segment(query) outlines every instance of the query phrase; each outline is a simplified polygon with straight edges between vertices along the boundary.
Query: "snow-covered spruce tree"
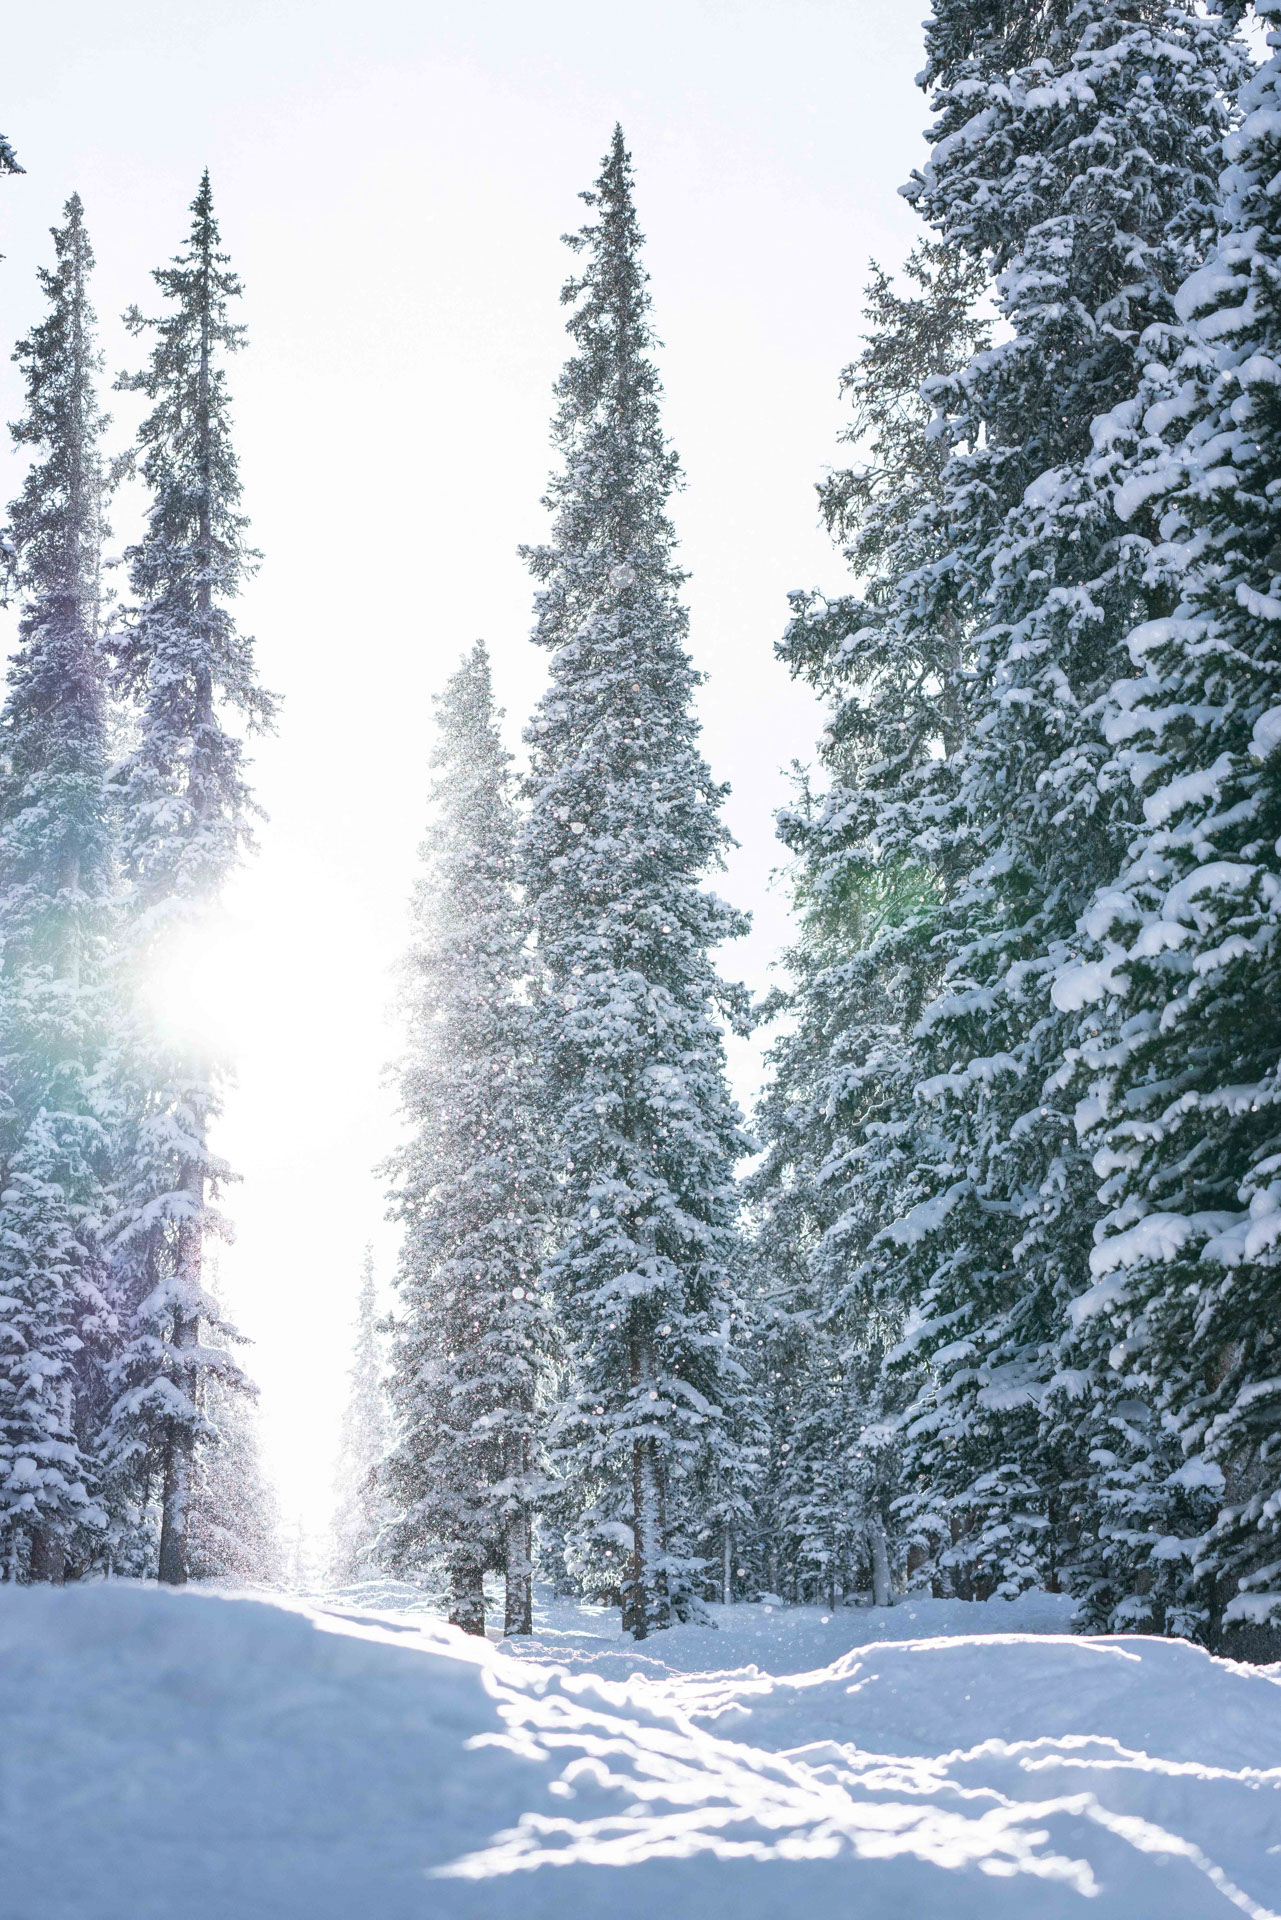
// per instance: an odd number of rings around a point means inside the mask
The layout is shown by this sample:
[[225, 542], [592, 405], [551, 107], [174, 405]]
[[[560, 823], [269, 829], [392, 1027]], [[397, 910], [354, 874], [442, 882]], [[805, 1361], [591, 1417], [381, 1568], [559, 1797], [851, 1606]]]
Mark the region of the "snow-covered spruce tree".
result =
[[376, 1543], [392, 1516], [379, 1484], [379, 1471], [389, 1446], [390, 1427], [384, 1343], [377, 1314], [372, 1250], [367, 1248], [358, 1303], [355, 1341], [350, 1369], [348, 1398], [343, 1416], [335, 1484], [336, 1501], [332, 1525], [333, 1545], [329, 1576], [338, 1585], [348, 1585], [371, 1577], [377, 1568]]
[[1281, 3], [1258, 0], [1254, 12], [1269, 25], [1269, 56], [1241, 92], [1242, 123], [1227, 138], [1222, 231], [1212, 257], [1177, 296], [1184, 328], [1153, 344], [1153, 363], [1140, 404], [1103, 424], [1098, 436], [1106, 456], [1123, 447], [1118, 510], [1132, 521], [1155, 513], [1183, 582], [1172, 617], [1142, 623], [1128, 637], [1133, 670], [1112, 689], [1103, 724], [1116, 752], [1107, 772], [1143, 796], [1123, 870], [1083, 916], [1081, 950], [1055, 983], [1062, 1004], [1098, 1010], [1080, 1051], [1088, 1086], [1078, 1116], [1108, 1206], [1092, 1258], [1095, 1286], [1079, 1303], [1075, 1358], [1096, 1384], [1098, 1560], [1091, 1610], [1098, 1623], [1218, 1637], [1226, 1625], [1281, 1628], [1281, 1394], [1277, 1319], [1281, 1233], [1281, 549], [1281, 222], [1271, 188], [1281, 165]]
[[[1128, 630], [1170, 603], [1149, 531], [1116, 521], [1108, 476], [1095, 470], [1091, 422], [1138, 387], [1145, 330], [1173, 318], [1172, 293], [1203, 256], [1216, 202], [1216, 149], [1240, 58], [1225, 28], [1182, 0], [1054, 0], [1032, 7], [983, 0], [938, 0], [928, 32], [926, 83], [937, 105], [933, 159], [908, 192], [945, 244], [990, 266], [1009, 337], [933, 388], [952, 455], [941, 477], [937, 526], [946, 532], [946, 555], [897, 584], [873, 622], [848, 634], [844, 670], [856, 684], [877, 681], [881, 653], [928, 656], [940, 715], [923, 780], [910, 763], [876, 791], [864, 841], [869, 859], [892, 873], [917, 862], [938, 888], [930, 939], [945, 982], [926, 1002], [912, 1042], [913, 1074], [940, 1147], [917, 1164], [927, 1191], [883, 1238], [891, 1285], [910, 1314], [902, 1363], [929, 1373], [906, 1436], [907, 1521], [965, 1591], [1008, 1593], [1057, 1576], [1076, 1524], [1069, 1493], [1082, 1467], [1076, 1421], [1045, 1405], [1067, 1304], [1084, 1286], [1096, 1204], [1094, 1176], [1058, 1081], [1077, 1026], [1049, 997], [1058, 957], [1095, 885], [1118, 869], [1133, 801], [1120, 787], [1102, 792], [1096, 705], [1118, 673]], [[950, 670], [939, 646], [950, 631], [958, 643]]]
[[624, 1623], [638, 1638], [690, 1610], [703, 1569], [689, 1554], [712, 1500], [740, 1478], [731, 1405], [746, 1384], [736, 1350], [738, 1248], [732, 1166], [746, 1145], [726, 1083], [720, 1014], [742, 1020], [742, 996], [719, 982], [709, 952], [745, 922], [699, 883], [727, 842], [717, 811], [723, 796], [698, 751], [692, 698], [699, 679], [690, 662], [667, 504], [679, 470], [662, 432], [647, 290], [627, 152], [618, 128], [596, 187], [583, 196], [595, 217], [568, 241], [585, 261], [564, 291], [575, 350], [560, 379], [553, 437], [564, 463], [550, 483], [551, 541], [528, 555], [541, 591], [534, 639], [550, 651], [550, 684], [530, 728], [532, 805], [523, 863], [543, 977], [536, 1007], [562, 1191], [557, 1247], [546, 1271], [571, 1348], [573, 1375], [554, 1435], [578, 1508], [573, 1549], [590, 1585], [622, 1595]]
[[546, 1486], [542, 1452], [547, 1384], [555, 1353], [555, 1328], [538, 1276], [546, 1238], [547, 1181], [538, 1123], [523, 924], [515, 881], [516, 829], [509, 755], [501, 743], [486, 649], [478, 642], [438, 699], [433, 829], [422, 850], [426, 870], [415, 891], [412, 944], [405, 967], [409, 1043], [400, 1071], [401, 1105], [412, 1132], [395, 1162], [394, 1215], [403, 1225], [389, 1382], [396, 1423], [384, 1481], [399, 1514], [385, 1534], [389, 1565], [415, 1571], [443, 1558], [450, 1576], [453, 1621], [470, 1632], [484, 1632], [484, 1572], [505, 1572], [507, 1634], [531, 1631], [532, 1518]]
[[222, 252], [207, 173], [192, 205], [193, 223], [185, 250], [153, 276], [170, 306], [159, 320], [128, 313], [129, 329], [156, 336], [148, 366], [118, 383], [152, 402], [139, 430], [139, 464], [150, 498], [143, 537], [127, 554], [136, 607], [115, 642], [118, 687], [135, 708], [137, 739], [116, 776], [125, 872], [130, 1019], [121, 1066], [127, 1100], [112, 1268], [127, 1331], [103, 1453], [110, 1486], [145, 1499], [154, 1483], [161, 1487], [159, 1576], [172, 1584], [186, 1578], [186, 1516], [194, 1447], [211, 1429], [200, 1407], [200, 1382], [209, 1375], [232, 1387], [241, 1376], [223, 1346], [204, 1343], [201, 1327], [219, 1339], [228, 1332], [201, 1278], [205, 1239], [221, 1227], [211, 1202], [229, 1171], [209, 1148], [209, 1128], [219, 1108], [219, 1065], [202, 1042], [172, 1038], [150, 1018], [146, 985], [156, 966], [207, 937], [223, 883], [250, 843], [254, 807], [245, 778], [243, 732], [270, 724], [273, 703], [255, 682], [252, 641], [237, 630], [231, 607], [257, 558], [247, 546], [224, 360], [243, 345], [244, 329], [229, 317], [241, 287]]
[[[904, 1379], [885, 1380], [881, 1363], [902, 1318], [878, 1230], [928, 1193], [929, 1169], [942, 1149], [915, 1097], [916, 1067], [908, 1037], [939, 977], [930, 935], [941, 883], [930, 848], [880, 848], [882, 807], [913, 823], [943, 810], [951, 769], [935, 743], [955, 744], [956, 673], [963, 629], [944, 593], [951, 538], [940, 511], [941, 480], [951, 444], [936, 422], [926, 383], [957, 371], [987, 337], [973, 310], [985, 284], [982, 269], [939, 247], [921, 244], [906, 262], [906, 293], [873, 266], [864, 350], [841, 376], [855, 416], [844, 437], [858, 449], [858, 464], [831, 476], [820, 491], [824, 515], [862, 586], [858, 594], [834, 600], [799, 594], [782, 655], [833, 704], [821, 751], [829, 782], [821, 793], [806, 778], [778, 826], [793, 855], [798, 938], [785, 958], [792, 985], [771, 1004], [792, 1019], [770, 1052], [771, 1079], [756, 1122], [767, 1149], [750, 1187], [760, 1218], [759, 1265], [768, 1289], [761, 1313], [773, 1451], [761, 1525], [772, 1538], [770, 1585], [811, 1576], [779, 1503], [806, 1502], [806, 1478], [840, 1474], [821, 1551], [850, 1584], [876, 1584], [869, 1548], [892, 1522], [891, 1445], [881, 1437], [886, 1414], [910, 1396]], [[896, 599], [914, 579], [939, 607], [933, 622], [905, 632]], [[889, 1552], [902, 1565], [909, 1543], [893, 1542]], [[877, 1436], [869, 1451], [859, 1439], [864, 1425]], [[861, 670], [851, 685], [850, 654]]]
[[72, 196], [54, 236], [55, 266], [38, 274], [50, 308], [15, 350], [25, 378], [26, 407], [12, 435], [35, 455], [21, 494], [10, 509], [11, 580], [23, 606], [0, 726], [0, 1563], [5, 1579], [61, 1579], [103, 1519], [90, 1493], [83, 1438], [91, 1418], [92, 1372], [85, 1359], [109, 1332], [101, 1243], [109, 1104], [102, 1074], [108, 1015], [105, 984], [114, 877], [105, 792], [104, 680], [98, 630], [104, 481], [101, 442], [105, 421], [95, 392], [101, 363], [88, 287], [93, 261], [79, 196]]
[[1123, 661], [1125, 637], [1137, 619], [1168, 609], [1171, 590], [1149, 530], [1117, 521], [1109, 478], [1095, 466], [1091, 421], [1138, 385], [1146, 330], [1173, 320], [1172, 293], [1201, 258], [1212, 228], [1218, 141], [1240, 57], [1224, 28], [1187, 5], [1089, 0], [1008, 14], [1004, 35], [993, 35], [992, 9], [955, 4], [937, 11], [929, 69], [940, 107], [934, 158], [914, 196], [944, 238], [991, 257], [1010, 340], [973, 362], [945, 403], [982, 421], [983, 445], [955, 461], [945, 481], [958, 540], [957, 576], [976, 613], [971, 674], [964, 687], [956, 801], [947, 827], [964, 859], [936, 938], [949, 963], [945, 987], [922, 1021], [922, 1097], [938, 1101], [950, 1147], [931, 1201], [899, 1230], [917, 1322], [914, 1353], [931, 1359], [936, 1387], [922, 1399], [907, 1458], [923, 1510], [946, 1515], [952, 1565], [973, 1590], [1006, 1592], [1062, 1577], [1081, 1531], [1082, 1421], [1058, 1354], [1064, 1313], [1084, 1285], [1097, 1200], [1093, 1170], [1077, 1139], [1063, 1078], [1078, 1019], [1049, 998], [1057, 962], [1095, 885], [1117, 870], [1134, 804], [1130, 791], [1099, 780], [1105, 751], [1096, 708]]
[[188, 1531], [188, 1574], [193, 1579], [218, 1579], [246, 1584], [275, 1586], [282, 1584], [284, 1560], [276, 1495], [263, 1467], [255, 1398], [210, 1371], [200, 1384], [201, 1410], [211, 1431], [210, 1444], [199, 1447], [193, 1456]]

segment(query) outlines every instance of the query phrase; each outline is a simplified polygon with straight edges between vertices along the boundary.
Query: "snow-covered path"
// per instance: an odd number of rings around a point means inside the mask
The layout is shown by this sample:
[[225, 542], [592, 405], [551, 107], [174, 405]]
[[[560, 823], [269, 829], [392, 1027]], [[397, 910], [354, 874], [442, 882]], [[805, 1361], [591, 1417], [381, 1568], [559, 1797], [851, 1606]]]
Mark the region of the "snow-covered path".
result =
[[1042, 1595], [1012, 1607], [917, 1601], [883, 1613], [737, 1608], [719, 1614], [720, 1629], [678, 1629], [637, 1650], [617, 1638], [616, 1617], [591, 1608], [552, 1607], [520, 1652], [457, 1635], [392, 1590], [311, 1603], [118, 1586], [0, 1592], [0, 1914], [16, 1920], [552, 1920], [789, 1920], [815, 1914], [882, 1920], [1089, 1916], [1089, 1920], [1193, 1920], [1281, 1913], [1281, 1671], [1232, 1666], [1181, 1643], [1067, 1637], [1063, 1603]]

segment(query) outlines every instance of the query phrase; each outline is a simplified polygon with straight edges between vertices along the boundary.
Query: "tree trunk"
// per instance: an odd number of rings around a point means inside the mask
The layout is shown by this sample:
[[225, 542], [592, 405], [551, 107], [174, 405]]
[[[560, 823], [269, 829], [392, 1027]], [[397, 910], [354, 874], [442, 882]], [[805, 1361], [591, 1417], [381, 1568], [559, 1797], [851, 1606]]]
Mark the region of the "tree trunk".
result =
[[723, 1536], [722, 1581], [722, 1602], [727, 1607], [732, 1604], [733, 1591], [732, 1584], [732, 1528], [726, 1523]]
[[523, 1508], [508, 1518], [506, 1530], [506, 1581], [504, 1635], [508, 1637], [532, 1633], [532, 1520], [528, 1509]]
[[[194, 1437], [191, 1422], [171, 1422], [165, 1455], [158, 1576], [162, 1583], [178, 1586], [186, 1584], [188, 1573], [188, 1523]], [[202, 1276], [204, 1177], [202, 1166], [194, 1161], [183, 1169], [182, 1188], [192, 1199], [192, 1214], [179, 1225], [177, 1293], [171, 1346], [181, 1355], [197, 1346]], [[193, 1393], [193, 1384], [184, 1363], [179, 1362], [174, 1384], [187, 1396]], [[204, 1123], [198, 1122], [203, 1145]]]
[[[175, 1425], [171, 1429], [165, 1452], [161, 1531], [157, 1577], [162, 1583], [177, 1586], [187, 1584], [187, 1535], [192, 1456], [192, 1435], [189, 1427]], [[189, 1322], [181, 1322], [175, 1328], [173, 1345], [190, 1347], [194, 1342], [194, 1330]]]
[[482, 1568], [475, 1561], [458, 1559], [451, 1566], [451, 1604], [449, 1622], [469, 1634], [483, 1637], [485, 1632], [485, 1601]]
[[[652, 1628], [668, 1625], [658, 1569], [665, 1545], [659, 1465], [652, 1439], [637, 1437], [632, 1446], [632, 1518], [633, 1546], [630, 1587], [625, 1597], [622, 1626], [638, 1640], [646, 1638]], [[631, 1340], [630, 1367], [632, 1389], [642, 1395], [648, 1390], [653, 1374], [652, 1351], [643, 1329], [634, 1323]]]
[[871, 1555], [873, 1590], [873, 1604], [878, 1607], [889, 1607], [892, 1603], [892, 1590], [885, 1532], [879, 1516], [874, 1515], [866, 1522]]
[[645, 1638], [651, 1630], [668, 1625], [659, 1565], [663, 1550], [660, 1482], [654, 1445], [651, 1440], [638, 1440], [633, 1447], [633, 1526], [635, 1545], [633, 1560], [633, 1588], [630, 1627], [636, 1640]]
[[632, 1447], [632, 1518], [633, 1546], [629, 1578], [625, 1587], [621, 1622], [623, 1630], [632, 1633], [637, 1640], [645, 1638], [648, 1630], [646, 1598], [647, 1570], [644, 1551], [644, 1537], [641, 1521], [644, 1497], [643, 1441], [635, 1440]]
[[[622, 1629], [639, 1640], [647, 1636], [648, 1626], [646, 1599], [647, 1571], [641, 1515], [644, 1503], [643, 1442], [638, 1439], [632, 1442], [631, 1475], [633, 1545], [628, 1579], [623, 1583]], [[633, 1313], [629, 1341], [629, 1363], [630, 1385], [635, 1396], [643, 1377], [643, 1341]]]
[[34, 1535], [31, 1542], [29, 1566], [29, 1577], [32, 1582], [62, 1584], [64, 1580], [66, 1559], [65, 1543], [61, 1536], [48, 1530], [41, 1530]]

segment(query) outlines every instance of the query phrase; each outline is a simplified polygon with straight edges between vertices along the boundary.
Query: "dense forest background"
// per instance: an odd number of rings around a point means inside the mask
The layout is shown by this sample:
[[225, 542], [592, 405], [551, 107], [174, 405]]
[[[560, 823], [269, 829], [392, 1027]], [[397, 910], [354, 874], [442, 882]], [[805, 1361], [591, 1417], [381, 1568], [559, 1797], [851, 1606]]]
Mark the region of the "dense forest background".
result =
[[[637, 1639], [739, 1594], [882, 1604], [901, 1588], [987, 1600], [1042, 1586], [1077, 1597], [1080, 1623], [1263, 1649], [1277, 1630], [1277, 1150], [1278, 612], [1274, 61], [1227, 1], [1206, 15], [1178, 0], [1050, 0], [1032, 15], [941, 0], [925, 29], [930, 151], [902, 192], [925, 226], [897, 278], [871, 263], [860, 346], [841, 377], [850, 461], [820, 483], [820, 516], [850, 570], [843, 591], [795, 590], [776, 656], [825, 708], [817, 755], [776, 817], [795, 917], [782, 987], [758, 1004], [722, 970], [748, 920], [713, 891], [733, 840], [704, 740], [675, 514], [685, 475], [669, 435], [632, 157], [617, 126], [571, 247], [544, 538], [521, 549], [549, 671], [512, 760], [486, 644], [476, 641], [436, 696], [428, 818], [401, 977], [400, 1142], [381, 1167], [400, 1234], [391, 1317], [378, 1321], [367, 1267], [341, 1474], [345, 1568], [443, 1582], [455, 1622], [483, 1631], [487, 1572], [505, 1577], [505, 1631], [529, 1632], [531, 1579], [616, 1605]], [[228, 371], [246, 340], [207, 172], [178, 252], [152, 275], [160, 311], [126, 310], [135, 363], [114, 385], [144, 401], [130, 455], [110, 451], [85, 208], [72, 192], [38, 280], [47, 306], [18, 345], [28, 466], [6, 535], [18, 642], [8, 670], [0, 792], [4, 1556], [8, 1580], [221, 1572], [219, 1539], [272, 1538], [234, 1327], [218, 1293], [227, 1047], [195, 1002], [218, 977], [226, 890], [258, 839], [249, 745], [278, 724], [239, 605], [259, 563], [245, 511]], [[767, 1086], [750, 1116], [734, 1104], [726, 1046], [766, 1030]], [[138, 490], [137, 524], [116, 558], [110, 501], [122, 479]], [[342, 1011], [314, 1003], [313, 1058]]]

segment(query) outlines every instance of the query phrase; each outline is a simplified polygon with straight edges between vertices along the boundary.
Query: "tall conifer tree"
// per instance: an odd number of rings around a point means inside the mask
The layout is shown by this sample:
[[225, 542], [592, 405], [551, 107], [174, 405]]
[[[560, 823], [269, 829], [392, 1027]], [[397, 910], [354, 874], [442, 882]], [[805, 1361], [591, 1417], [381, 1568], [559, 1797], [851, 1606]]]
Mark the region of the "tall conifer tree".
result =
[[546, 1231], [546, 1176], [536, 1111], [523, 923], [514, 883], [516, 831], [509, 756], [500, 739], [487, 652], [479, 642], [451, 678], [438, 702], [434, 831], [422, 850], [427, 869], [415, 893], [413, 942], [405, 970], [410, 1033], [399, 1085], [411, 1136], [396, 1161], [395, 1215], [404, 1225], [391, 1370], [396, 1427], [385, 1480], [400, 1516], [387, 1533], [390, 1562], [412, 1570], [443, 1558], [450, 1576], [452, 1621], [470, 1632], [484, 1632], [484, 1573], [499, 1569], [506, 1575], [506, 1633], [531, 1631], [532, 1521], [546, 1484], [541, 1455], [548, 1378], [556, 1347], [549, 1299], [537, 1284]]
[[689, 1608], [700, 1573], [688, 1556], [717, 1479], [735, 1479], [732, 1401], [738, 1390], [734, 1161], [746, 1146], [726, 1085], [720, 1016], [742, 1018], [742, 999], [717, 978], [709, 953], [746, 923], [699, 883], [728, 842], [717, 812], [723, 797], [699, 753], [692, 701], [699, 678], [690, 664], [668, 501], [679, 471], [662, 431], [650, 309], [628, 154], [618, 128], [596, 187], [583, 196], [594, 218], [568, 241], [585, 263], [563, 292], [576, 351], [559, 380], [553, 439], [564, 463], [550, 484], [551, 541], [528, 556], [540, 587], [535, 640], [550, 652], [551, 682], [528, 733], [533, 763], [524, 867], [544, 980], [537, 1008], [562, 1185], [559, 1243], [547, 1271], [571, 1345], [574, 1376], [555, 1436], [578, 1503], [577, 1552], [598, 1585], [623, 1592], [625, 1625], [639, 1638]]
[[146, 320], [135, 308], [125, 317], [131, 331], [156, 337], [146, 370], [119, 382], [152, 402], [139, 431], [140, 472], [150, 494], [144, 535], [127, 555], [136, 608], [117, 643], [118, 685], [136, 707], [138, 738], [118, 777], [134, 993], [134, 1023], [125, 1066], [130, 1098], [115, 1256], [116, 1285], [129, 1313], [126, 1346], [117, 1367], [117, 1397], [107, 1436], [108, 1468], [118, 1485], [161, 1483], [160, 1578], [174, 1584], [186, 1580], [186, 1519], [193, 1447], [208, 1430], [197, 1389], [205, 1372], [234, 1385], [239, 1373], [223, 1348], [202, 1342], [201, 1327], [218, 1334], [222, 1318], [201, 1279], [205, 1240], [219, 1225], [210, 1201], [229, 1171], [210, 1150], [209, 1130], [219, 1106], [218, 1065], [204, 1045], [173, 1041], [150, 1022], [145, 1002], [148, 969], [207, 934], [222, 885], [250, 843], [254, 806], [246, 780], [242, 732], [270, 724], [273, 703], [256, 683], [252, 640], [238, 632], [231, 609], [257, 557], [247, 548], [224, 362], [244, 344], [244, 329], [229, 316], [242, 288], [222, 251], [207, 172], [193, 203], [189, 242], [173, 262], [153, 275], [170, 308], [160, 319]]
[[[922, 1020], [921, 1093], [941, 1114], [949, 1148], [927, 1208], [899, 1230], [916, 1320], [914, 1356], [929, 1356], [938, 1384], [921, 1402], [907, 1466], [919, 1484], [921, 1518], [946, 1514], [953, 1565], [978, 1593], [1070, 1577], [1080, 1526], [1073, 1493], [1084, 1464], [1072, 1383], [1059, 1377], [1058, 1339], [1065, 1313], [1086, 1282], [1097, 1199], [1092, 1167], [1078, 1140], [1063, 1077], [1078, 1023], [1050, 999], [1056, 963], [1094, 886], [1117, 869], [1134, 807], [1132, 792], [1099, 778], [1106, 753], [1095, 718], [1135, 620], [1168, 608], [1172, 588], [1150, 527], [1117, 522], [1109, 473], [1096, 461], [1094, 419], [1137, 387], [1148, 329], [1171, 323], [1178, 284], [1202, 259], [1214, 227], [1218, 145], [1241, 58], [1226, 31], [1185, 0], [1070, 0], [1027, 14], [941, 0], [930, 32], [928, 82], [937, 92], [936, 153], [914, 194], [943, 239], [991, 258], [1010, 339], [972, 363], [944, 398], [945, 409], [981, 422], [983, 440], [944, 477], [962, 601], [972, 613], [972, 649], [959, 702], [963, 731], [954, 801], [942, 830], [956, 861], [936, 935], [948, 975]], [[973, 120], [981, 98], [992, 116]]]
[[[950, 790], [950, 768], [934, 744], [955, 734], [955, 691], [963, 628], [950, 608], [923, 632], [896, 633], [890, 612], [909, 579], [930, 583], [947, 565], [951, 542], [940, 509], [941, 479], [955, 436], [939, 432], [930, 383], [957, 373], [988, 335], [973, 309], [986, 284], [982, 266], [923, 243], [906, 261], [903, 291], [873, 264], [864, 349], [841, 376], [854, 413], [845, 435], [857, 463], [830, 476], [821, 489], [822, 514], [862, 586], [856, 597], [799, 596], [783, 656], [835, 704], [822, 745], [826, 789], [807, 779], [779, 819], [779, 834], [794, 853], [798, 938], [786, 958], [793, 985], [773, 1003], [793, 1019], [771, 1051], [772, 1077], [757, 1123], [767, 1149], [750, 1185], [763, 1215], [760, 1249], [768, 1278], [767, 1355], [774, 1449], [769, 1518], [777, 1578], [875, 1583], [870, 1549], [893, 1523], [895, 1447], [887, 1440], [865, 1447], [861, 1433], [911, 1396], [908, 1382], [884, 1380], [880, 1364], [901, 1330], [901, 1314], [876, 1235], [928, 1191], [928, 1167], [940, 1147], [918, 1113], [911, 1033], [940, 975], [931, 937], [939, 884], [922, 853], [877, 859], [878, 807], [888, 791], [902, 812], [937, 816]], [[864, 632], [859, 663], [872, 662], [865, 630], [878, 634], [874, 667], [849, 688], [847, 636]], [[822, 1519], [807, 1489], [821, 1481], [828, 1490]], [[887, 1552], [901, 1567], [906, 1547], [891, 1538]]]
[[108, 1113], [102, 1072], [106, 1035], [105, 961], [114, 881], [106, 803], [104, 682], [98, 631], [103, 498], [102, 416], [95, 391], [101, 364], [88, 288], [93, 258], [79, 197], [73, 194], [53, 235], [57, 264], [39, 275], [50, 309], [15, 350], [26, 380], [26, 408], [12, 435], [36, 456], [9, 519], [13, 579], [23, 604], [0, 729], [0, 849], [0, 1552], [7, 1577], [60, 1578], [68, 1555], [85, 1545], [84, 1529], [102, 1519], [88, 1493], [77, 1398], [86, 1392], [85, 1346], [108, 1332], [101, 1245]]
[[1218, 1637], [1225, 1625], [1271, 1629], [1270, 1654], [1281, 1644], [1281, 1395], [1277, 1317], [1281, 1239], [1281, 646], [1281, 506], [1281, 222], [1272, 189], [1281, 161], [1281, 4], [1259, 0], [1253, 11], [1269, 25], [1268, 58], [1241, 90], [1241, 123], [1227, 138], [1222, 232], [1210, 261], [1179, 292], [1180, 325], [1155, 338], [1141, 396], [1101, 424], [1096, 437], [1118, 481], [1117, 509], [1130, 525], [1155, 519], [1178, 569], [1178, 604], [1129, 634], [1130, 667], [1104, 703], [1104, 732], [1114, 752], [1104, 775], [1138, 791], [1143, 800], [1121, 871], [1082, 915], [1080, 946], [1056, 978], [1055, 998], [1082, 1019], [1080, 1132], [1094, 1155], [1106, 1208], [1067, 1358], [1088, 1379], [1093, 1472], [1088, 1492], [1096, 1542], [1089, 1599], [1093, 1623]]
[[862, 844], [867, 867], [887, 879], [917, 864], [936, 894], [927, 935], [944, 980], [926, 999], [912, 1042], [912, 1075], [928, 1137], [914, 1153], [919, 1198], [880, 1241], [888, 1283], [910, 1315], [903, 1363], [928, 1375], [907, 1438], [911, 1525], [967, 1590], [1009, 1592], [1058, 1574], [1075, 1527], [1066, 1494], [1080, 1468], [1075, 1422], [1047, 1404], [1065, 1309], [1084, 1284], [1097, 1198], [1061, 1079], [1077, 1028], [1049, 999], [1058, 956], [1098, 878], [1116, 872], [1134, 804], [1123, 788], [1103, 788], [1096, 706], [1117, 673], [1130, 627], [1170, 602], [1150, 528], [1120, 526], [1112, 512], [1110, 476], [1096, 465], [1092, 421], [1137, 388], [1146, 329], [1172, 321], [1174, 290], [1203, 256], [1215, 205], [1216, 148], [1239, 61], [1223, 28], [1185, 0], [1050, 0], [1033, 8], [984, 0], [936, 0], [924, 79], [935, 98], [934, 155], [910, 193], [944, 244], [992, 267], [1008, 337], [934, 390], [943, 440], [955, 449], [939, 480], [940, 555], [898, 581], [875, 616], [825, 633], [828, 657], [853, 687], [879, 682], [884, 659], [923, 659], [938, 718], [904, 765], [871, 768]]

